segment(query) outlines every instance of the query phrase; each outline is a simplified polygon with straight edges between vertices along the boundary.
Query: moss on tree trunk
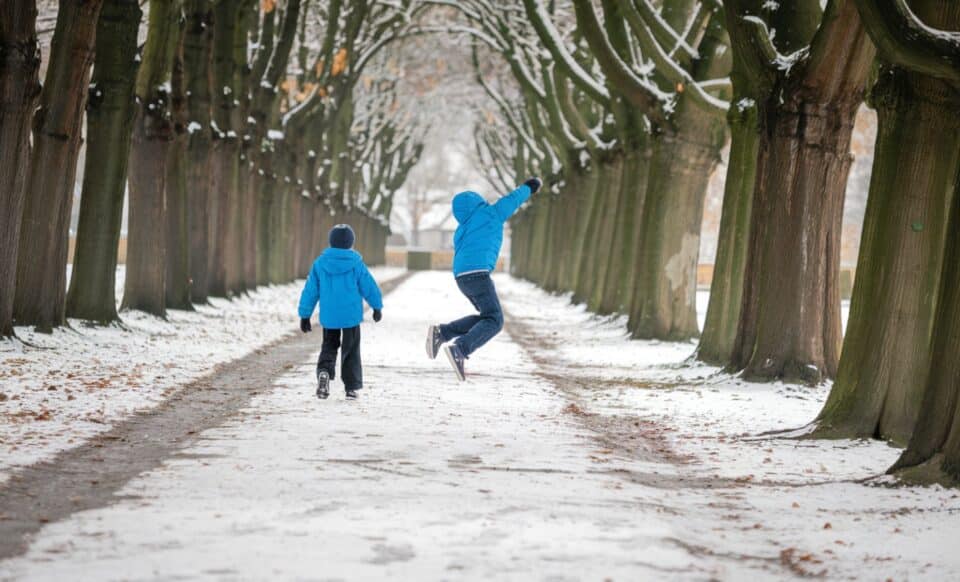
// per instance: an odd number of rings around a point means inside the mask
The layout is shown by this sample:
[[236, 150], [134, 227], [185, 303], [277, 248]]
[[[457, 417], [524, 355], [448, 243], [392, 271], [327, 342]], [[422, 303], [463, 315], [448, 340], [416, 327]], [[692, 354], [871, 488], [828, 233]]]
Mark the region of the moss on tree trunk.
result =
[[22, 218], [27, 172], [31, 152], [30, 131], [33, 113], [40, 91], [39, 77], [40, 55], [36, 27], [37, 12], [35, 0], [8, 0], [0, 4], [0, 337], [13, 335], [13, 304], [21, 218]]
[[40, 103], [33, 120], [33, 147], [25, 187], [26, 194], [19, 236], [19, 247], [14, 298], [14, 320], [20, 325], [35, 325], [39, 331], [49, 331], [65, 322], [66, 271], [69, 227], [75, 184], [77, 158], [81, 142], [81, 127], [94, 55], [96, 31], [102, 0], [75, 2], [63, 0], [59, 4], [56, 27], [50, 50], [50, 57]]
[[730, 149], [715, 263], [706, 318], [697, 353], [698, 358], [711, 364], [726, 365], [730, 363], [736, 336], [742, 301], [746, 255], [757, 162], [759, 137], [757, 126], [757, 112], [754, 106], [741, 108], [735, 104], [728, 116], [731, 135]]
[[115, 291], [116, 271], [133, 122], [136, 111], [135, 88], [138, 64], [134, 57], [137, 47], [137, 35], [142, 14], [137, 0], [105, 0], [98, 23], [94, 68], [87, 108], [87, 149], [72, 274], [67, 298], [66, 309], [67, 316], [105, 324], [118, 319]]

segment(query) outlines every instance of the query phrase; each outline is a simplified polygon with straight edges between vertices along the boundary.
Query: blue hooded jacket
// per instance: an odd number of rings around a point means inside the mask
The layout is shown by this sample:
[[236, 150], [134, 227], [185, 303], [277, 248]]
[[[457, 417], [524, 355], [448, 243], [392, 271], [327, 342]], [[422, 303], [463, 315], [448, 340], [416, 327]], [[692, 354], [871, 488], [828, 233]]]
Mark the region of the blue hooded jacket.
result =
[[351, 249], [327, 248], [327, 249], [315, 260], [301, 294], [298, 311], [301, 318], [310, 318], [318, 302], [320, 303], [320, 322], [323, 327], [329, 329], [342, 329], [354, 327], [360, 324], [363, 318], [363, 299], [374, 309], [383, 309], [381, 290], [363, 262], [360, 254]]
[[531, 195], [531, 190], [527, 185], [522, 185], [515, 190], [491, 205], [475, 192], [468, 191], [457, 194], [452, 201], [453, 214], [459, 224], [454, 236], [454, 253], [453, 270], [455, 276], [472, 271], [494, 271], [502, 245], [504, 224]]

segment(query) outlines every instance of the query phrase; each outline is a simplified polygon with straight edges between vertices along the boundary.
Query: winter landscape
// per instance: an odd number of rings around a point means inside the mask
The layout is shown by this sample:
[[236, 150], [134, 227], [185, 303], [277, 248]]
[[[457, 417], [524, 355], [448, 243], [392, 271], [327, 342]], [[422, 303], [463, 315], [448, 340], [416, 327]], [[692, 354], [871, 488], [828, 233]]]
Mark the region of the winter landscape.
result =
[[960, 4], [945, 0], [6, 0], [0, 4], [0, 580], [960, 580], [960, 85]]

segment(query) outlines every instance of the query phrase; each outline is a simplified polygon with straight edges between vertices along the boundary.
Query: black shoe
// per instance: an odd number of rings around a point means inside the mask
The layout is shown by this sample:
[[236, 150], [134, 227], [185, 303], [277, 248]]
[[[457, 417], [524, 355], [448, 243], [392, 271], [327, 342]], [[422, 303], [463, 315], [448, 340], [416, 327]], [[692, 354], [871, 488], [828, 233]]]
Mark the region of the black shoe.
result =
[[354, 400], [358, 398], [359, 394], [359, 390], [355, 389], [347, 389], [346, 392], [346, 399], [350, 400]]
[[444, 351], [458, 378], [461, 382], [465, 380], [465, 375], [464, 366], [465, 358], [459, 347], [454, 343], [444, 347]]
[[428, 357], [432, 359], [436, 358], [443, 343], [443, 339], [438, 326], [432, 324], [428, 329], [426, 344], [426, 349]]
[[317, 372], [317, 380], [318, 384], [316, 394], [319, 399], [327, 399], [329, 395], [329, 376], [328, 371], [322, 370]]

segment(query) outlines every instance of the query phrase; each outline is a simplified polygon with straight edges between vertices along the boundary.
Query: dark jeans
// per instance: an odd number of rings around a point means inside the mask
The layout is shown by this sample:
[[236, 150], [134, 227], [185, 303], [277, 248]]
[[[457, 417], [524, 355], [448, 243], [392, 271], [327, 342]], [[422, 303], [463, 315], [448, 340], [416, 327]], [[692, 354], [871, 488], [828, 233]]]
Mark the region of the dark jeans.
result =
[[339, 349], [341, 357], [341, 371], [346, 390], [361, 389], [363, 385], [361, 356], [360, 351], [360, 325], [351, 328], [339, 329], [323, 329], [323, 342], [317, 365], [317, 371], [326, 370], [331, 380], [335, 379], [335, 366]]
[[482, 272], [463, 275], [456, 279], [458, 287], [478, 311], [480, 315], [471, 315], [440, 326], [440, 332], [444, 341], [455, 340], [465, 358], [489, 341], [501, 331], [504, 321], [502, 311], [493, 281], [489, 273]]

